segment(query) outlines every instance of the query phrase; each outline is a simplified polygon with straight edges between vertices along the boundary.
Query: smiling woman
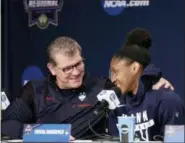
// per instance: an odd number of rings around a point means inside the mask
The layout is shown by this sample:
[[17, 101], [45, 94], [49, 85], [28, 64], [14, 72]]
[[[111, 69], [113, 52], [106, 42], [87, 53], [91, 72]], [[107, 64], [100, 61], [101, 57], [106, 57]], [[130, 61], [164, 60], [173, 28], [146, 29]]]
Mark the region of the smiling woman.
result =
[[139, 77], [146, 66], [149, 65], [150, 61], [150, 55], [147, 49], [137, 45], [126, 45], [123, 47], [115, 53], [111, 61], [110, 68], [111, 66], [111, 74], [112, 72], [111, 78], [112, 82], [113, 82], [121, 89], [123, 94], [130, 91], [136, 90], [137, 84], [138, 81], [136, 79]]

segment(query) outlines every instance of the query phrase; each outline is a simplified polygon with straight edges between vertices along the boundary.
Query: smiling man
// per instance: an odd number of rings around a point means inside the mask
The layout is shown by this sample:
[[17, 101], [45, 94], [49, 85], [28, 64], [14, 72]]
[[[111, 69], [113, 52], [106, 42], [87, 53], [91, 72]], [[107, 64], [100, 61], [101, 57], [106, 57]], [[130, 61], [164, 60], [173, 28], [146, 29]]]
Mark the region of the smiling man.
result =
[[[88, 121], [91, 121], [91, 125], [96, 132], [101, 133], [105, 132], [105, 113], [102, 106], [102, 109], [98, 116], [94, 114], [94, 110], [97, 106], [101, 106], [96, 97], [99, 92], [104, 89], [109, 89], [115, 86], [110, 80], [105, 78], [93, 76], [86, 72], [85, 71], [85, 65], [84, 60], [82, 56], [82, 51], [81, 47], [78, 42], [73, 39], [69, 37], [59, 37], [50, 44], [48, 48], [48, 61], [47, 66], [50, 72], [49, 76], [45, 80], [30, 81], [23, 87], [21, 95], [15, 99], [11, 106], [5, 111], [4, 117], [2, 121], [2, 134], [10, 136], [13, 138], [22, 138], [23, 124], [26, 123], [68, 123], [72, 124], [72, 135], [76, 138], [95, 138], [93, 133], [89, 127]], [[161, 72], [152, 67], [148, 67], [143, 74], [150, 71], [154, 73], [151, 77], [149, 75], [147, 85], [160, 84], [160, 81], [158, 84], [157, 82], [161, 77]], [[165, 81], [161, 86], [166, 85], [171, 86], [169, 82]]]
[[49, 60], [50, 61], [47, 65], [48, 68], [53, 76], [55, 76], [56, 80], [56, 83], [60, 89], [68, 89], [77, 88], [81, 86], [85, 70], [84, 69], [84, 60], [82, 56], [81, 55], [81, 47], [77, 43], [73, 43], [73, 41], [67, 38], [58, 38], [53, 44], [49, 46], [48, 50]]

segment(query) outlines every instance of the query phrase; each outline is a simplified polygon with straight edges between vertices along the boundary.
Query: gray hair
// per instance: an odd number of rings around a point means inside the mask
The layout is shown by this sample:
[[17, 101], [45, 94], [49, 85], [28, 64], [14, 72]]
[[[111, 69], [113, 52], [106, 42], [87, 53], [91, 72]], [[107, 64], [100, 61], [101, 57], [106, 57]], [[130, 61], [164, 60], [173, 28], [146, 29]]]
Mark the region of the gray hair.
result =
[[69, 37], [59, 37], [53, 41], [48, 47], [47, 52], [49, 60], [49, 62], [54, 63], [52, 64], [56, 64], [55, 59], [54, 61], [54, 56], [56, 53], [60, 53], [65, 55], [68, 56], [73, 56], [76, 52], [80, 52], [81, 55], [81, 47], [76, 40], [73, 39]]

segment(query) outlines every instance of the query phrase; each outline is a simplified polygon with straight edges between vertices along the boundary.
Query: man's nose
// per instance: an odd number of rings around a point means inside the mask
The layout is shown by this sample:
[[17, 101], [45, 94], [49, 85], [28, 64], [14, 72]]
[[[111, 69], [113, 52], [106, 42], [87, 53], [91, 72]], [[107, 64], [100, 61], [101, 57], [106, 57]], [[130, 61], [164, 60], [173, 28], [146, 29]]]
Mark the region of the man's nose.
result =
[[79, 75], [80, 73], [80, 72], [75, 66], [73, 69], [72, 75]]

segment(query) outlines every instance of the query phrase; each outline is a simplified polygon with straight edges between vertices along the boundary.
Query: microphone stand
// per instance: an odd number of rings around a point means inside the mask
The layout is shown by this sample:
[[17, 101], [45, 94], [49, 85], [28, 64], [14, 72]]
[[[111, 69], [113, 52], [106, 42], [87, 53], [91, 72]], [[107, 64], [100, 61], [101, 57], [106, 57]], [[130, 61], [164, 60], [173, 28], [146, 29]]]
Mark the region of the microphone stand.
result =
[[105, 133], [108, 134], [109, 130], [108, 132], [109, 120], [109, 109], [107, 108], [103, 109], [105, 110], [105, 125], [104, 123], [105, 129]]

